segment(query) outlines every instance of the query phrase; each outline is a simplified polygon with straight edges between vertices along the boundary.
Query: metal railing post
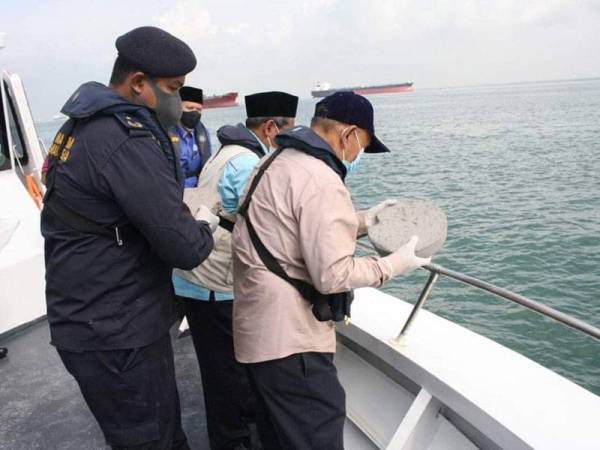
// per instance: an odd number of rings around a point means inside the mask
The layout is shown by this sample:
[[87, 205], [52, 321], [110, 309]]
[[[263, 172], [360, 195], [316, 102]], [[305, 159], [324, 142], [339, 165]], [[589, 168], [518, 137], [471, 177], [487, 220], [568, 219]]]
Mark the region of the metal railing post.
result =
[[437, 271], [432, 271], [423, 289], [408, 318], [398, 336], [396, 337], [395, 342], [398, 343], [401, 339], [407, 332], [415, 319], [417, 314], [427, 299], [439, 275]]

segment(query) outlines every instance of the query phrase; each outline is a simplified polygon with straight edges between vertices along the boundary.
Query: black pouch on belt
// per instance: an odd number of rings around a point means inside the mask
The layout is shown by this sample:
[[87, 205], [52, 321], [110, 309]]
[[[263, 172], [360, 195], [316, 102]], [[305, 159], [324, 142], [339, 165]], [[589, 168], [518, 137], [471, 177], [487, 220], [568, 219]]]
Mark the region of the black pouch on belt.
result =
[[317, 320], [322, 321], [326, 321], [330, 320], [337, 321], [341, 321], [350, 317], [351, 304], [354, 298], [354, 293], [351, 291], [341, 293], [325, 295], [320, 293], [318, 293], [320, 297], [315, 301], [308, 300], [313, 304], [312, 311]]

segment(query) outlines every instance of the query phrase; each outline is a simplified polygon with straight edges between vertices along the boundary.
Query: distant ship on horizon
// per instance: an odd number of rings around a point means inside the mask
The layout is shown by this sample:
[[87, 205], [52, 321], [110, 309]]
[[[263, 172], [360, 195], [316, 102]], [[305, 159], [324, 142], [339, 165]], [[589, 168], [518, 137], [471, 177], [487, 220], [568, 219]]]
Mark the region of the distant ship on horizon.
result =
[[413, 92], [414, 90], [412, 82], [371, 86], [363, 86], [339, 88], [331, 88], [330, 83], [324, 82], [317, 82], [315, 90], [311, 91], [312, 96], [316, 98], [326, 97], [336, 92], [351, 91], [357, 94], [364, 95], [390, 93]]
[[233, 107], [238, 105], [237, 101], [238, 93], [236, 92], [229, 92], [222, 95], [216, 95], [205, 97], [203, 101], [203, 109], [217, 108], [228, 107]]

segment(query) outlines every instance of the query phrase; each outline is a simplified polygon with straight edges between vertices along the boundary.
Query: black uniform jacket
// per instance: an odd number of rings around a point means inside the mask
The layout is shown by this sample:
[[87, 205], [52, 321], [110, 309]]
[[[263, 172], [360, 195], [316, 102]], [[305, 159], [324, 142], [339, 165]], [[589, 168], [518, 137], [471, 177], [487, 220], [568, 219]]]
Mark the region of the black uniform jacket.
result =
[[[54, 175], [53, 196], [76, 213], [104, 226], [123, 225], [123, 246], [116, 245], [118, 240], [95, 234], [77, 231], [46, 207], [42, 213], [41, 228], [45, 241], [47, 311], [53, 345], [66, 350], [106, 350], [132, 348], [148, 345], [163, 336], [175, 320], [171, 276], [172, 268], [190, 269], [200, 264], [212, 250], [212, 236], [207, 223], [196, 222], [183, 201], [176, 156], [169, 138], [148, 109], [135, 105], [100, 83], [91, 82], [81, 86], [61, 110], [76, 122], [69, 136], [58, 134], [50, 151], [48, 179]], [[63, 142], [60, 154], [55, 152]]]

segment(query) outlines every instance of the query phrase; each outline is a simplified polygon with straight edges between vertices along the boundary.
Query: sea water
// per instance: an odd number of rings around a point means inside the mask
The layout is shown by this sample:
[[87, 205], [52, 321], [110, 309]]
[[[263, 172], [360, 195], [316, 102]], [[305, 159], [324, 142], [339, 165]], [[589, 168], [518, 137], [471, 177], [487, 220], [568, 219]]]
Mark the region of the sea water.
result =
[[[446, 244], [434, 259], [436, 263], [509, 289], [600, 327], [600, 79], [571, 81], [530, 83], [440, 89], [418, 89], [413, 93], [370, 96], [375, 109], [377, 133], [393, 151], [389, 154], [365, 155], [357, 172], [346, 178], [357, 208], [365, 208], [387, 198], [418, 198], [432, 201], [447, 213], [449, 226]], [[600, 342], [495, 296], [442, 277], [435, 286], [425, 308], [517, 351], [600, 395]], [[420, 270], [389, 282], [383, 290], [410, 302], [415, 302], [428, 273]], [[219, 126], [244, 121], [246, 111], [241, 107], [205, 110], [202, 121], [211, 129], [214, 149], [217, 145], [215, 133]], [[308, 125], [317, 100], [300, 101], [297, 123]], [[39, 124], [40, 134], [48, 145], [59, 123]]]

